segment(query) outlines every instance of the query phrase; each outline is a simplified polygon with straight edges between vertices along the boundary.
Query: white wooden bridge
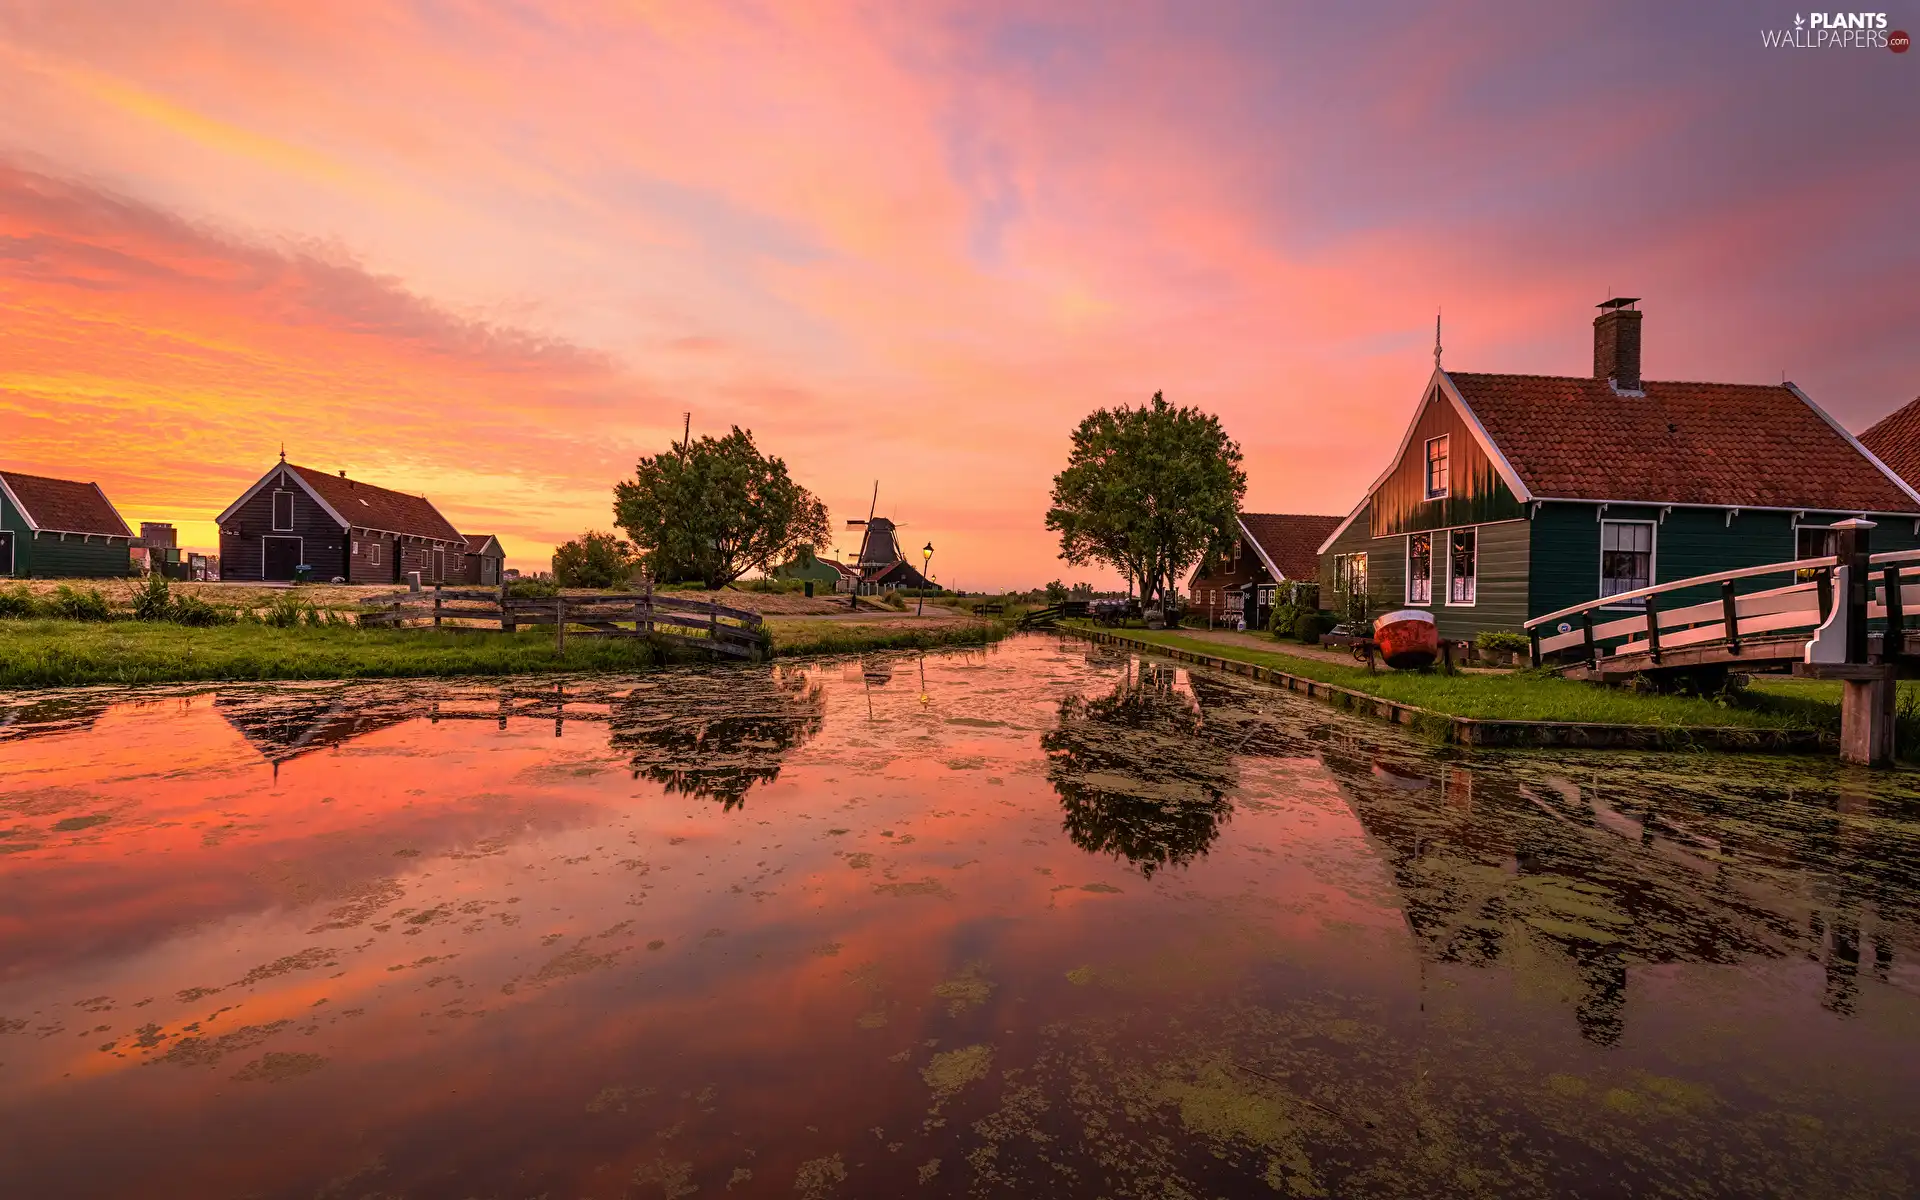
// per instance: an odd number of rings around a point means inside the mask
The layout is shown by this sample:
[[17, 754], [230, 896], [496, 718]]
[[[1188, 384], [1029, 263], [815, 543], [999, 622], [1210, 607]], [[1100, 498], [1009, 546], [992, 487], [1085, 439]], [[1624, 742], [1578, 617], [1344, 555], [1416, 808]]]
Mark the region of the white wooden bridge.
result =
[[[1568, 677], [1606, 683], [1709, 667], [1762, 671], [1790, 668], [1795, 674], [1844, 682], [1842, 756], [1851, 761], [1881, 763], [1893, 757], [1894, 675], [1920, 668], [1920, 627], [1910, 623], [1907, 614], [1920, 611], [1920, 549], [1870, 555], [1867, 541], [1873, 522], [1852, 519], [1834, 524], [1837, 553], [1704, 575], [1601, 598], [1526, 621], [1534, 666], [1551, 665]], [[1718, 599], [1663, 608], [1661, 599], [1704, 588], [1718, 589]]]

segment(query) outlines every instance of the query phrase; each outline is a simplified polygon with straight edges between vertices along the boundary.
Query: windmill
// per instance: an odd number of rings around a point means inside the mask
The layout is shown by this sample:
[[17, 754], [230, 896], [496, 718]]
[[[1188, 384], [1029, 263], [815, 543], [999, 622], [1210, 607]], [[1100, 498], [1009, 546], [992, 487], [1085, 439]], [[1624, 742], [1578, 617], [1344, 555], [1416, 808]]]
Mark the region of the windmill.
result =
[[895, 533], [895, 529], [902, 528], [887, 518], [880, 518], [874, 515], [877, 508], [878, 481], [876, 481], [868, 519], [849, 519], [848, 528], [864, 528], [864, 536], [854, 565], [863, 575], [890, 567], [902, 559]]
[[904, 527], [887, 518], [876, 517], [879, 481], [876, 481], [868, 519], [849, 519], [848, 528], [860, 528], [864, 530], [861, 546], [854, 565], [863, 582], [879, 587], [927, 587], [926, 580], [909, 564], [905, 562], [895, 531]]

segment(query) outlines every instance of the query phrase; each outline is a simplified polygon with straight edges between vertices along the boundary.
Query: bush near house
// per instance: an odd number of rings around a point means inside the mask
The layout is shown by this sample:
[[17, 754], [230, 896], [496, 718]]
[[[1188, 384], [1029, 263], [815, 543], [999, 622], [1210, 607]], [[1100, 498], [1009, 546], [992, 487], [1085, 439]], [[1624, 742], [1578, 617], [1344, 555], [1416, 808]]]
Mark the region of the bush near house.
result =
[[1507, 630], [1483, 630], [1475, 636], [1475, 645], [1482, 655], [1493, 658], [1514, 654], [1531, 654], [1531, 639], [1525, 634]]

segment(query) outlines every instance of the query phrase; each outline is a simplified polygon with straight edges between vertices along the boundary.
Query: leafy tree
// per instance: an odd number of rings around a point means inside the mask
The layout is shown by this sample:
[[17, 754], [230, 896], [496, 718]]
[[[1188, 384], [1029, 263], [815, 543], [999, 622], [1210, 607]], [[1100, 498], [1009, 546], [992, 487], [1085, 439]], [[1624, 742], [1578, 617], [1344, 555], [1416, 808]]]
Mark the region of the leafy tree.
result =
[[1069, 596], [1068, 588], [1059, 580], [1057, 579], [1045, 585], [1044, 598], [1048, 605], [1057, 605], [1067, 600]]
[[822, 547], [832, 542], [825, 505], [789, 477], [785, 461], [761, 454], [749, 433], [735, 426], [726, 437], [676, 442], [669, 453], [640, 459], [634, 478], [615, 485], [614, 519], [638, 547], [656, 578], [664, 582], [699, 580], [710, 588], [722, 587], [751, 570], [769, 571], [802, 547]]
[[1177, 594], [1178, 580], [1208, 553], [1230, 554], [1246, 483], [1240, 448], [1226, 434], [1217, 417], [1194, 408], [1175, 408], [1157, 391], [1148, 405], [1096, 410], [1075, 429], [1069, 464], [1055, 479], [1046, 525], [1060, 534], [1061, 556], [1074, 566], [1097, 560], [1116, 568], [1132, 583], [1138, 581], [1143, 601], [1150, 604]]
[[552, 559], [554, 582], [561, 587], [608, 588], [625, 583], [630, 577], [637, 560], [631, 545], [608, 532], [587, 532], [579, 539], [567, 542], [557, 548]]

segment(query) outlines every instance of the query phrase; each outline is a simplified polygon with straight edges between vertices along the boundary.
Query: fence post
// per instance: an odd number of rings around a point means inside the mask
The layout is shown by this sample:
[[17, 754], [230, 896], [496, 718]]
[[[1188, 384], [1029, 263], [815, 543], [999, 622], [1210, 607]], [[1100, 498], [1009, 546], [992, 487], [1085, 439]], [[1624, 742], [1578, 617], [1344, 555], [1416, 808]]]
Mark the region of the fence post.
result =
[[719, 634], [719, 622], [717, 605], [709, 605], [709, 623], [710, 657], [716, 661], [719, 656], [718, 644]]
[[434, 583], [434, 588], [432, 624], [435, 629], [441, 628], [442, 622], [442, 611], [441, 583]]
[[1869, 534], [1875, 523], [1856, 518], [1834, 523], [1837, 562], [1847, 567], [1846, 594], [1842, 600], [1846, 605], [1846, 662], [1865, 664], [1868, 660], [1868, 603], [1871, 587], [1869, 557]]
[[1741, 654], [1738, 626], [1737, 602], [1734, 581], [1724, 579], [1721, 586], [1725, 638], [1730, 654], [1737, 655]]
[[556, 595], [555, 604], [556, 654], [564, 654], [565, 648], [565, 635], [566, 625], [565, 602], [564, 596]]
[[1542, 656], [1540, 648], [1540, 633], [1537, 625], [1528, 629], [1530, 644], [1530, 661], [1533, 668], [1539, 668], [1542, 664]]
[[501, 615], [501, 629], [506, 632], [512, 633], [517, 631], [517, 624], [511, 604], [511, 599], [507, 583], [503, 580], [500, 585], [498, 602]]
[[1581, 617], [1584, 637], [1584, 646], [1587, 665], [1590, 670], [1597, 668], [1598, 659], [1593, 626], [1592, 611], [1582, 611]]
[[1657, 605], [1653, 596], [1647, 596], [1646, 601], [1646, 629], [1649, 647], [1649, 655], [1651, 663], [1658, 664], [1661, 660], [1660, 636]]
[[1883, 569], [1887, 626], [1883, 647], [1882, 659], [1890, 661], [1896, 657], [1904, 654], [1904, 604], [1899, 578], [1900, 568], [1899, 564], [1887, 564]]
[[653, 586], [652, 577], [650, 573], [642, 577], [642, 592], [645, 617], [645, 631], [650, 634], [654, 631], [653, 592]]

